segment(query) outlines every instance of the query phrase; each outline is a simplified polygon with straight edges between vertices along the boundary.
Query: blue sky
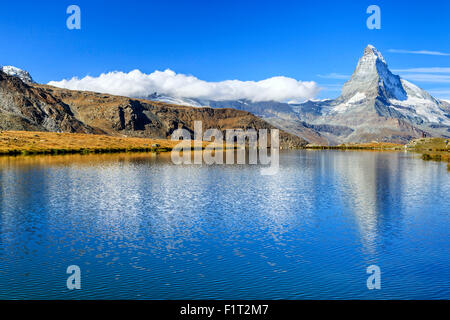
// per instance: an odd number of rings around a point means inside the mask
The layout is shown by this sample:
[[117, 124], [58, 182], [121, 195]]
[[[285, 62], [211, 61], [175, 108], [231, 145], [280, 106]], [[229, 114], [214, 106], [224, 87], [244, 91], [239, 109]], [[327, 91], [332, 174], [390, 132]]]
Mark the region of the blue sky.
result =
[[[141, 1], [91, 1], [74, 0], [70, 1], [3, 1], [0, 13], [0, 36], [2, 43], [0, 54], [0, 65], [12, 65], [28, 70], [37, 82], [43, 83], [75, 77], [94, 76], [114, 70], [128, 72], [135, 69], [148, 73], [169, 68], [178, 73], [192, 75], [206, 81], [221, 81], [233, 79], [258, 81], [276, 76], [283, 76], [305, 81], [316, 81], [323, 89], [318, 97], [337, 97], [346, 77], [351, 75], [366, 45], [373, 44], [383, 53], [391, 69], [400, 71], [405, 77], [438, 97], [450, 99], [450, 69], [450, 62], [449, 19], [450, 1], [435, 0], [423, 1], [351, 1], [233, 1]], [[81, 7], [82, 30], [68, 30], [66, 26], [66, 9], [71, 3]], [[367, 6], [377, 4], [381, 9], [381, 30], [369, 30], [366, 26]]]

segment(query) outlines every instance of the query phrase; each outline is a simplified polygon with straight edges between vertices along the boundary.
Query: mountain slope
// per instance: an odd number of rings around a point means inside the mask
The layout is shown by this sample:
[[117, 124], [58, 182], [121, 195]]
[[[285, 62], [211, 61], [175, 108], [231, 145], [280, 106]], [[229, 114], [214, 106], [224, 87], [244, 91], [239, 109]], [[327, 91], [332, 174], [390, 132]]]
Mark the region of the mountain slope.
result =
[[31, 86], [25, 83], [16, 76], [9, 76], [0, 70], [0, 130], [24, 130], [29, 131], [33, 130], [42, 131], [65, 132], [92, 133], [101, 132], [91, 127], [87, 126], [75, 118], [70, 108], [60, 100], [50, 95], [40, 88]]
[[155, 93], [155, 94], [145, 98], [154, 101], [163, 102], [167, 102], [179, 105], [184, 105], [196, 107], [206, 106], [217, 109], [220, 108], [231, 108], [249, 112], [263, 119], [272, 125], [292, 134], [300, 137], [312, 143], [326, 145], [330, 142], [326, 137], [309, 126], [305, 126], [304, 122], [297, 115], [290, 104], [272, 101], [258, 102], [254, 102], [247, 100], [232, 100], [220, 101], [177, 98], [172, 97]]
[[[170, 104], [88, 92], [66, 90], [44, 85], [32, 84], [26, 84], [16, 76], [10, 76], [0, 71], [0, 130], [48, 131], [53, 132], [86, 133], [108, 134], [114, 136], [122, 136], [156, 138], [169, 138], [173, 131], [179, 128], [184, 128], [193, 133], [194, 121], [199, 120], [203, 121], [203, 129], [216, 128], [221, 130], [232, 129], [274, 129], [275, 127], [248, 112], [230, 109], [196, 108], [170, 105]], [[305, 146], [306, 141], [296, 136], [280, 131], [280, 145], [285, 148]]]
[[[111, 135], [123, 135], [135, 137], [160, 138], [169, 138], [174, 131], [179, 128], [185, 129], [192, 133], [194, 128], [194, 121], [202, 121], [204, 131], [211, 128], [215, 128], [224, 131], [228, 129], [241, 129], [245, 130], [252, 129], [275, 129], [276, 127], [248, 112], [228, 108], [222, 109], [206, 108], [198, 108], [173, 105], [165, 103], [89, 92], [75, 91], [48, 86], [39, 85], [40, 88], [70, 106], [77, 118], [86, 124]], [[308, 143], [299, 137], [280, 130], [280, 145], [284, 148], [300, 147]]]

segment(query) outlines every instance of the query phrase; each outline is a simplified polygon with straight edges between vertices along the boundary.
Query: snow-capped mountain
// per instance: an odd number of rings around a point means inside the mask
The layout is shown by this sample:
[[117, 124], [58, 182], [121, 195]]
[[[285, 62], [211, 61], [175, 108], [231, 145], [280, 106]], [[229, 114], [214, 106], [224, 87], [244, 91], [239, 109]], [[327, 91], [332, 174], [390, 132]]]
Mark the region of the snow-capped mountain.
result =
[[8, 75], [13, 76], [20, 78], [23, 82], [28, 83], [34, 83], [34, 82], [30, 74], [26, 71], [13, 66], [0, 66], [0, 70]]
[[358, 142], [372, 140], [377, 140], [403, 142], [415, 137], [419, 137], [423, 134], [430, 136], [450, 136], [450, 114], [448, 104], [434, 98], [424, 90], [392, 73], [389, 69], [385, 59], [377, 49], [369, 45], [365, 50], [351, 78], [344, 86], [340, 98], [321, 103], [311, 102], [299, 105], [295, 109], [298, 113], [300, 118], [307, 118], [310, 123], [316, 125], [331, 125], [347, 127], [352, 130], [350, 134], [342, 135], [331, 132], [326, 133], [331, 139], [340, 142]]
[[199, 107], [208, 106], [215, 108], [232, 108], [248, 111], [287, 131], [301, 136], [306, 139], [316, 143], [336, 144], [346, 142], [362, 142], [376, 140], [398, 142], [404, 142], [423, 135], [450, 137], [450, 102], [436, 99], [424, 90], [392, 73], [389, 69], [387, 62], [379, 51], [373, 46], [369, 44], [365, 49], [350, 80], [343, 87], [341, 95], [336, 99], [332, 100], [310, 101], [300, 104], [290, 104], [271, 101], [265, 102], [253, 102], [245, 100], [233, 101], [201, 101], [194, 99], [181, 99], [157, 95], [148, 98], [153, 100]]
[[442, 102], [434, 98], [424, 90], [392, 73], [389, 69], [385, 60], [379, 51], [370, 45], [365, 50], [364, 55], [359, 61], [358, 65], [352, 77], [343, 87], [341, 96], [337, 99], [329, 103], [330, 109], [328, 110], [324, 109], [324, 115], [357, 111], [359, 106], [366, 105], [368, 101], [375, 99], [383, 103], [387, 110], [380, 108], [378, 110], [379, 115], [391, 116], [394, 113], [398, 112], [405, 118], [417, 124], [432, 123], [450, 125], [450, 120], [448, 116], [442, 108]]
[[402, 86], [400, 77], [393, 74], [390, 71], [385, 60], [379, 51], [370, 45], [365, 48], [363, 57], [359, 61], [357, 66], [350, 80], [343, 87], [341, 96], [344, 100], [356, 102], [363, 99], [363, 97], [375, 97], [380, 94], [384, 95], [386, 97], [401, 100], [405, 100], [407, 95]]

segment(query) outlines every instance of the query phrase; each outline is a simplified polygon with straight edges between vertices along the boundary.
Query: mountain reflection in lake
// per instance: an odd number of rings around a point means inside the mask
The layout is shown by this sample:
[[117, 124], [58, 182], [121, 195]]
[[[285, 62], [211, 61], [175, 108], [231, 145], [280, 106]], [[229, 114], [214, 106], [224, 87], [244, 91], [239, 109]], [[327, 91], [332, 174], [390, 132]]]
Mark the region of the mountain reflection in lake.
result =
[[[450, 177], [445, 164], [423, 161], [410, 154], [394, 153], [325, 151], [290, 151], [280, 153], [280, 172], [274, 176], [262, 176], [258, 165], [174, 166], [168, 154], [104, 155], [0, 158], [0, 298], [29, 299], [223, 299], [450, 299], [450, 293], [450, 207], [448, 203]], [[68, 265], [79, 265], [82, 271], [82, 290], [69, 291], [66, 287]], [[382, 290], [368, 290], [366, 268], [372, 264], [379, 265], [382, 273]]]

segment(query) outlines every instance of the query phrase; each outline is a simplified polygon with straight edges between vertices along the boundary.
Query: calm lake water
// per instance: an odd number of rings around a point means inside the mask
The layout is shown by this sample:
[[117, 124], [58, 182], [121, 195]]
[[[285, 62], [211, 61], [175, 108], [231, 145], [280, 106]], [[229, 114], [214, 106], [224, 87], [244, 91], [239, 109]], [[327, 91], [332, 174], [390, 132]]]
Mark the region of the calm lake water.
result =
[[[446, 164], [424, 161], [409, 153], [391, 153], [325, 151], [293, 151], [280, 154], [280, 172], [274, 176], [260, 176], [260, 167], [252, 165], [216, 166], [174, 166], [166, 155], [125, 155], [0, 158], [0, 299], [366, 299], [450, 299], [450, 176]], [[68, 265], [77, 265], [81, 268], [82, 290], [69, 291], [66, 286]], [[366, 267], [377, 264], [381, 269], [381, 290], [368, 290]]]

